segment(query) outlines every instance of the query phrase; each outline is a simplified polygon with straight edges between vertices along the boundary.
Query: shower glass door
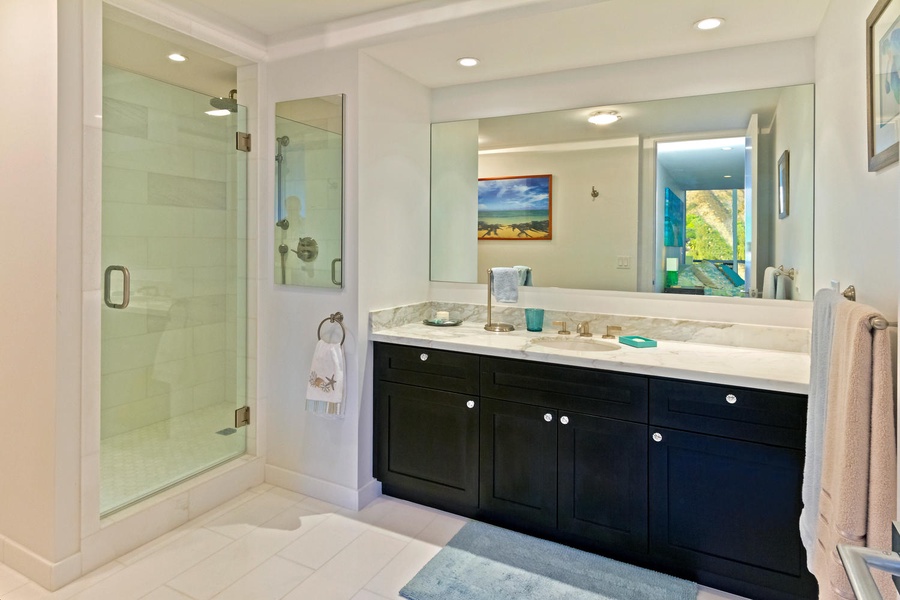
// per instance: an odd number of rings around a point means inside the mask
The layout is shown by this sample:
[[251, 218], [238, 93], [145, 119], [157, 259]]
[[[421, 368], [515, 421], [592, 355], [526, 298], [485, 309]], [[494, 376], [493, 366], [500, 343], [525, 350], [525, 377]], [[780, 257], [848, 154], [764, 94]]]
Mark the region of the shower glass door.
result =
[[106, 515], [246, 452], [246, 429], [234, 429], [234, 410], [246, 404], [246, 189], [246, 153], [235, 150], [236, 131], [246, 130], [246, 110], [237, 104], [227, 116], [209, 116], [211, 97], [109, 66], [104, 66], [102, 220], [102, 263], [106, 273], [101, 325], [101, 513]]

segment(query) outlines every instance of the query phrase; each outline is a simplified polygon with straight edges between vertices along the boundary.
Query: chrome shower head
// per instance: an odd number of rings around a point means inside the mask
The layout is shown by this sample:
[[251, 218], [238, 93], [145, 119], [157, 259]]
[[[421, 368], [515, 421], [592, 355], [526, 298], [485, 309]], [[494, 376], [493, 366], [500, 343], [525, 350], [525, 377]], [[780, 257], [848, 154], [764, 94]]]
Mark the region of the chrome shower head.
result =
[[214, 108], [220, 110], [228, 110], [231, 112], [237, 112], [237, 102], [235, 98], [237, 91], [238, 90], [234, 89], [230, 91], [228, 98], [222, 97], [212, 98], [210, 101], [210, 105]]

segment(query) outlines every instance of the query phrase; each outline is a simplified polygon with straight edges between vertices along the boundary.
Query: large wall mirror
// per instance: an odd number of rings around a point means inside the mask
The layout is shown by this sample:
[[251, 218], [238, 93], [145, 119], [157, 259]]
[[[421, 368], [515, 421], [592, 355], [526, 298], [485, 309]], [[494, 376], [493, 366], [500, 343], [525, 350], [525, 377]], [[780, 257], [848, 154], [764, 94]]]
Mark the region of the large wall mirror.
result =
[[566, 288], [812, 300], [813, 290], [814, 88], [808, 85], [432, 124], [431, 280], [485, 284], [490, 266], [530, 266], [533, 285]]
[[274, 280], [277, 284], [331, 288], [342, 288], [343, 128], [343, 94], [275, 103], [275, 219], [274, 228], [275, 251]]

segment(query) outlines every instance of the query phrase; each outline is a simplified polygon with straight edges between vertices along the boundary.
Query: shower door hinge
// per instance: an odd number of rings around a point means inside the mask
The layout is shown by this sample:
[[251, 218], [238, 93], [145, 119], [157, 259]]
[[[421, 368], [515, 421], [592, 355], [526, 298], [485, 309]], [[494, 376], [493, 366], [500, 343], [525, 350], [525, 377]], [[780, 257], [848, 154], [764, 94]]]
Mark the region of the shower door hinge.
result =
[[245, 406], [239, 408], [235, 410], [235, 428], [239, 428], [250, 424], [250, 406]]
[[236, 132], [236, 148], [238, 151], [249, 152], [251, 151], [251, 134], [243, 132]]

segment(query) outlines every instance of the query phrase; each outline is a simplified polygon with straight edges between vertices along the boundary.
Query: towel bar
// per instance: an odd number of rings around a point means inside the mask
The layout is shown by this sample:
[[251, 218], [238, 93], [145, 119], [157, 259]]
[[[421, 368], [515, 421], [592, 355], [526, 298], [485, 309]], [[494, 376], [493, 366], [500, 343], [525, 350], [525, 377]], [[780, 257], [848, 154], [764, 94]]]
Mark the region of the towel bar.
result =
[[345, 340], [346, 336], [346, 330], [343, 324], [343, 316], [341, 312], [337, 312], [330, 315], [321, 321], [318, 327], [317, 334], [318, 339], [321, 340], [321, 329], [323, 325], [327, 322], [336, 323], [341, 326], [342, 334], [342, 338], [339, 344], [342, 346]]
[[[880, 316], [870, 317], [870, 326], [874, 329], [883, 330], [892, 327], [898, 327], [898, 322], [891, 322]], [[841, 294], [847, 299], [851, 301], [856, 301], [856, 291], [855, 286], [849, 285]]]

